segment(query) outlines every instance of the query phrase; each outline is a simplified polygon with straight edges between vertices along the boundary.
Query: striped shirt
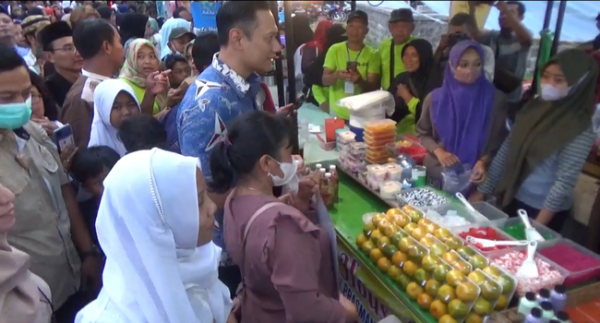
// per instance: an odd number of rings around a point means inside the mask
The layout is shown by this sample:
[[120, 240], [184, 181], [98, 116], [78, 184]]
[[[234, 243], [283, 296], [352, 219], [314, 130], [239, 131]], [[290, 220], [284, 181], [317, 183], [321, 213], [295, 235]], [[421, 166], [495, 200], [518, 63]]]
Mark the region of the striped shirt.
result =
[[[545, 209], [553, 212], [557, 212], [570, 209], [573, 202], [573, 191], [591, 147], [595, 139], [595, 134], [589, 128], [574, 139], [562, 149], [552, 154], [534, 168], [532, 172], [521, 185], [515, 195], [516, 199], [536, 209]], [[478, 187], [479, 192], [492, 195], [505, 170], [509, 147], [509, 137], [503, 142], [488, 171], [488, 176], [485, 182]]]

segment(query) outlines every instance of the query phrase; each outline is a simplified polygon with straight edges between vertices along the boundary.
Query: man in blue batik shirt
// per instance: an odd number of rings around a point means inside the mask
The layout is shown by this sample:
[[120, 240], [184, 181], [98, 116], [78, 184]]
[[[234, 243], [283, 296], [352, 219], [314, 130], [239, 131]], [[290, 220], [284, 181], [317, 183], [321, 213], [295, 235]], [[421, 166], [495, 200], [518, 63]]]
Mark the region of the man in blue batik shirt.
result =
[[[263, 109], [256, 103], [256, 95], [260, 88], [261, 78], [254, 72], [259, 71], [270, 71], [273, 60], [282, 49], [278, 39], [278, 29], [270, 9], [268, 1], [231, 1], [223, 3], [216, 16], [219, 42], [221, 49], [214, 57], [211, 66], [204, 70], [190, 87], [182, 101], [177, 116], [177, 124], [180, 148], [183, 155], [200, 157], [202, 171], [207, 181], [211, 181], [210, 164], [210, 150], [227, 135], [227, 124], [239, 115], [257, 109]], [[233, 296], [241, 279], [238, 268], [233, 265], [224, 252], [220, 270], [220, 278], [230, 289]], [[220, 230], [222, 224], [222, 209], [226, 195], [210, 195], [220, 210], [216, 215], [215, 243], [224, 248]]]

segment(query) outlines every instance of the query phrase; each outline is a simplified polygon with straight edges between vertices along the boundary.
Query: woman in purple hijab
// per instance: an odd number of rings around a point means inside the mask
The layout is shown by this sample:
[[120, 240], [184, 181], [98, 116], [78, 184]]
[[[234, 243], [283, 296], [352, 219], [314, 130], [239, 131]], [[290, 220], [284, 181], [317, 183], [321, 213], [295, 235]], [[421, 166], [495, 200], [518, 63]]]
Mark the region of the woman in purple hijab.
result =
[[429, 152], [424, 161], [430, 182], [439, 187], [441, 183], [441, 173], [443, 169], [463, 164], [473, 169], [471, 180], [478, 185], [485, 177], [486, 170], [493, 156], [506, 136], [505, 122], [506, 112], [506, 103], [504, 95], [487, 80], [483, 72], [484, 54], [482, 47], [475, 41], [465, 40], [454, 45], [450, 51], [449, 62], [445, 70], [442, 87], [434, 90], [425, 100], [421, 117], [417, 125], [417, 132], [422, 144]]

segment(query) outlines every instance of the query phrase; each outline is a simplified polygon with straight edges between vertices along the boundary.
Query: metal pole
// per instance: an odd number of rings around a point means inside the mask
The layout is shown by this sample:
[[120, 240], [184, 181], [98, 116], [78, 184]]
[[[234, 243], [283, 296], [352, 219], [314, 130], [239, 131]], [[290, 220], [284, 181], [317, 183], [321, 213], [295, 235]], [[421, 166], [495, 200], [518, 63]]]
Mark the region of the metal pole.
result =
[[357, 1], [353, 0], [351, 2], [351, 9], [352, 11], [356, 11], [356, 2]]
[[558, 49], [563, 22], [567, 4], [567, 1], [562, 0], [564, 1], [560, 1], [559, 7], [558, 9], [558, 13], [555, 30], [554, 34], [554, 38], [551, 50], [551, 56], [555, 55]]
[[287, 71], [287, 77], [288, 93], [287, 102], [291, 103], [296, 101], [295, 74], [293, 57], [294, 59], [294, 49], [296, 44], [294, 44], [294, 33], [292, 19], [292, 1], [283, 1], [285, 21], [286, 49]]
[[[276, 80], [278, 97], [278, 105], [281, 107], [285, 105], [285, 89], [283, 72], [282, 59], [281, 53], [275, 60], [275, 70], [268, 73], [270, 74], [274, 72]], [[275, 20], [276, 25], [279, 26], [279, 18], [277, 1], [271, 1], [271, 10]]]
[[[543, 31], [549, 29], [549, 27], [552, 15], [554, 1], [547, 1], [547, 3], [544, 20], [543, 25]], [[532, 81], [531, 87], [532, 94], [536, 95], [537, 89], [537, 85], [539, 81], [538, 78], [539, 67], [538, 65], [540, 57], [540, 50], [538, 50], [538, 53], [535, 65], [534, 66], [534, 77]], [[541, 37], [540, 40], [541, 42]]]

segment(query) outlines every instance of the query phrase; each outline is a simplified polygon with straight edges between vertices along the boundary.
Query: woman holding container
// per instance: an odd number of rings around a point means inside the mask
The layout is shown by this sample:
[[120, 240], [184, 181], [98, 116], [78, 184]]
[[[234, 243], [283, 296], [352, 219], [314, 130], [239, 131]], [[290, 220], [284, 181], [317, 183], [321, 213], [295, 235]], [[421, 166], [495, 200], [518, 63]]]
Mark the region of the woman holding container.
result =
[[472, 170], [471, 182], [479, 184], [485, 177], [487, 166], [504, 139], [506, 131], [505, 127], [506, 103], [504, 95], [487, 80], [483, 72], [484, 60], [483, 49], [476, 41], [464, 40], [453, 46], [449, 56], [449, 62], [445, 70], [443, 87], [433, 90], [423, 101], [421, 116], [416, 126], [416, 130], [421, 143], [429, 151], [424, 160], [427, 171], [427, 177], [431, 185], [440, 188], [442, 184], [442, 171], [447, 168], [465, 165]]
[[517, 115], [509, 137], [505, 140], [491, 165], [488, 178], [471, 197], [471, 200], [483, 200], [486, 194], [497, 194], [501, 195], [500, 204], [509, 216], [517, 216], [517, 209], [524, 209], [532, 218], [556, 231], [560, 231], [568, 215], [573, 202], [573, 190], [595, 138], [591, 121], [596, 107], [594, 93], [598, 71], [598, 64], [581, 49], [569, 49], [554, 56], [543, 68], [541, 82], [541, 95], [526, 104]]

